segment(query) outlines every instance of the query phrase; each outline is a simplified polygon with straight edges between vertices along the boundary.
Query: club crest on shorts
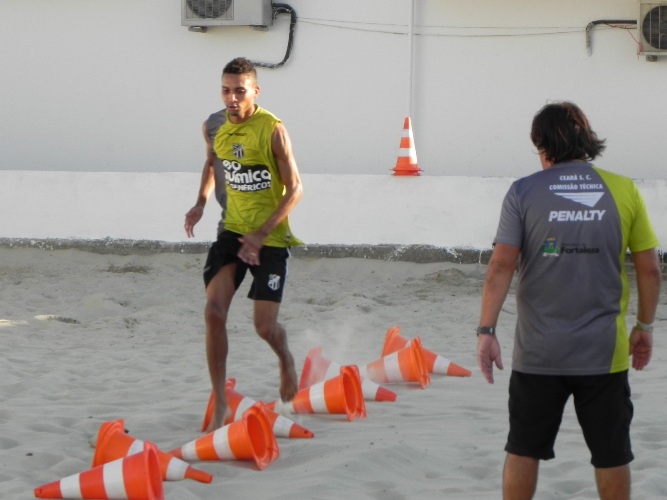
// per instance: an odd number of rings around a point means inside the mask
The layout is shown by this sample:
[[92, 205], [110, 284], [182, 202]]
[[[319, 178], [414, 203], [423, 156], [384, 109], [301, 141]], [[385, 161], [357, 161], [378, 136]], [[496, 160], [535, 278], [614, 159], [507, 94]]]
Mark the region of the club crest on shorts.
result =
[[244, 158], [245, 154], [244, 152], [244, 148], [243, 144], [233, 144], [233, 155], [237, 158], [242, 159], [240, 158]]
[[280, 279], [281, 279], [280, 275], [272, 274], [270, 274], [269, 277], [268, 282], [267, 284], [270, 289], [275, 291], [279, 289], [280, 287]]

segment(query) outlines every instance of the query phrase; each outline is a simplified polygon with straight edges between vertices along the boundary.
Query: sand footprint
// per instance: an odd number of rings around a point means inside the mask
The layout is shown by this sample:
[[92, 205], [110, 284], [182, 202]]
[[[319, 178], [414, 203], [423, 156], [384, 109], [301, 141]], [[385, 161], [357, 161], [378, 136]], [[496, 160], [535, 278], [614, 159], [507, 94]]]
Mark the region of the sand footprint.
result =
[[80, 324], [79, 320], [72, 318], [54, 315], [35, 315], [35, 319], [42, 321], [56, 321], [64, 323], [75, 324]]

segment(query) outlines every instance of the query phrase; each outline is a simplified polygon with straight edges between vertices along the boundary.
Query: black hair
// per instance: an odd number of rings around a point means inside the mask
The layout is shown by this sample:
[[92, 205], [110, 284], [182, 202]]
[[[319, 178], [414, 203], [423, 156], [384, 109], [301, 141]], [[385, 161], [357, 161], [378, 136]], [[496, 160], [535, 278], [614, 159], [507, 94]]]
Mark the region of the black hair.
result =
[[256, 79], [257, 75], [255, 66], [253, 62], [243, 57], [237, 57], [226, 64], [223, 70], [223, 74], [250, 74]]
[[554, 163], [559, 163], [574, 160], [593, 160], [605, 150], [605, 140], [598, 138], [596, 133], [591, 128], [587, 118], [579, 107], [569, 101], [546, 104], [535, 116], [532, 123], [530, 138], [537, 149], [545, 152], [546, 159]]

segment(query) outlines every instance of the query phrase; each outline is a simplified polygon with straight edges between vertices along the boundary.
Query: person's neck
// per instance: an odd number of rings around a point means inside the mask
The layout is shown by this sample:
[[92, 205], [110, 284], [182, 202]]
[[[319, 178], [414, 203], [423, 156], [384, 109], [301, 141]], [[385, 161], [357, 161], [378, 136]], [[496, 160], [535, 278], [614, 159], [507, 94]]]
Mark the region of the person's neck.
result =
[[249, 113], [243, 116], [237, 115], [230, 115], [229, 119], [231, 123], [235, 124], [239, 124], [243, 123], [249, 119], [254, 115], [258, 108], [259, 107], [255, 104], [252, 109]]

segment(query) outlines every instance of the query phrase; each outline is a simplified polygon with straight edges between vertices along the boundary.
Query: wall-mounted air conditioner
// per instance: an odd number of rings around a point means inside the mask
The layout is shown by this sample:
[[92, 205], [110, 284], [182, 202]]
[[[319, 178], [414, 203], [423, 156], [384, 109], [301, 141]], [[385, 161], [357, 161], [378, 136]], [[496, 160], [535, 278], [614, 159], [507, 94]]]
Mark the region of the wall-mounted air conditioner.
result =
[[223, 26], [259, 26], [263, 27], [270, 26], [273, 20], [272, 0], [182, 0], [182, 25], [194, 27]]
[[639, 17], [637, 25], [639, 34], [640, 49], [639, 54], [654, 58], [659, 55], [667, 56], [667, 2], [653, 2], [640, 0], [639, 7]]

